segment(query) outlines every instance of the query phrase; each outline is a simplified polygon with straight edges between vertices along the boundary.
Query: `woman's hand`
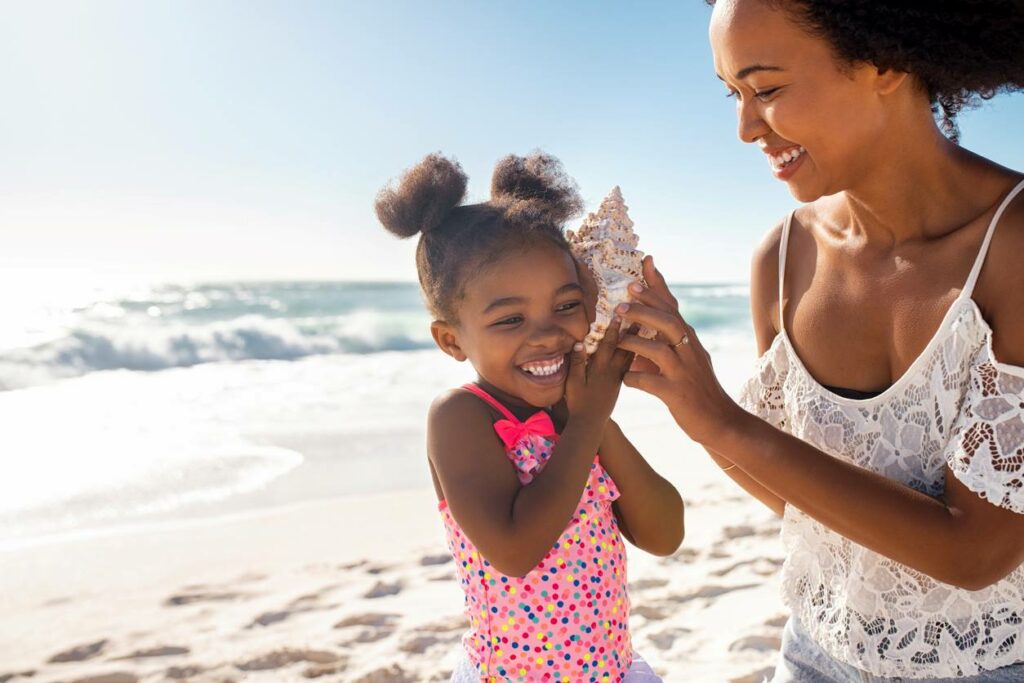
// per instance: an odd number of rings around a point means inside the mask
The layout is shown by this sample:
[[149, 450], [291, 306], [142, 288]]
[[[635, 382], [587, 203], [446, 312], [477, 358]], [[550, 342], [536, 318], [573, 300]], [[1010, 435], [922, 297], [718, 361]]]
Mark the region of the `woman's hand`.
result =
[[687, 324], [679, 312], [678, 303], [659, 272], [654, 266], [652, 257], [646, 256], [643, 263], [643, 275], [649, 286], [646, 290], [637, 284], [631, 287], [635, 303], [621, 305], [617, 311], [623, 318], [658, 332], [657, 339], [651, 340], [628, 334], [619, 341], [619, 348], [635, 353], [638, 358], [624, 378], [625, 384], [656, 396], [666, 404], [677, 423], [694, 440], [708, 447], [743, 411], [723, 390], [714, 373], [710, 356], [704, 348], [692, 327]]
[[617, 317], [610, 324], [596, 351], [588, 358], [581, 342], [575, 345], [571, 358], [571, 365], [566, 383], [565, 399], [570, 421], [579, 418], [591, 420], [600, 425], [602, 430], [614, 407], [622, 384], [622, 379], [632, 360], [632, 354], [622, 349], [616, 349], [621, 321]]

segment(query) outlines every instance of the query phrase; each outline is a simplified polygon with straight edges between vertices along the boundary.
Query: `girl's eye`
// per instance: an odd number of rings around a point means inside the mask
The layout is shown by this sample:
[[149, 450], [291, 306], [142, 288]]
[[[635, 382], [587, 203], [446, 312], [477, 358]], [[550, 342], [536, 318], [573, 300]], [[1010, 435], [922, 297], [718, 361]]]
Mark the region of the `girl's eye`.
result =
[[493, 324], [499, 326], [509, 326], [517, 324], [522, 321], [522, 316], [512, 316], [498, 321]]
[[570, 311], [580, 306], [581, 302], [577, 301], [573, 301], [560, 305], [555, 309], [560, 312]]

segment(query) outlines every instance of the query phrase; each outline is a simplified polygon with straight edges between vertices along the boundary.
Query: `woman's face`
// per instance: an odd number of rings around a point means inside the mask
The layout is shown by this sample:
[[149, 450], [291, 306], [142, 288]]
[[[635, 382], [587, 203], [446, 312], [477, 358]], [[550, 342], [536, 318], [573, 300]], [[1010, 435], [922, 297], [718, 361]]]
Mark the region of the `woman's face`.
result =
[[793, 196], [804, 203], [849, 188], [881, 159], [899, 150], [879, 148], [885, 143], [879, 138], [892, 106], [879, 95], [879, 71], [868, 65], [845, 66], [836, 61], [827, 42], [811, 35], [795, 23], [787, 11], [777, 9], [760, 0], [719, 0], [714, 8], [709, 31], [716, 72], [735, 99], [738, 118], [738, 135], [742, 141], [759, 144], [775, 177], [787, 183]]

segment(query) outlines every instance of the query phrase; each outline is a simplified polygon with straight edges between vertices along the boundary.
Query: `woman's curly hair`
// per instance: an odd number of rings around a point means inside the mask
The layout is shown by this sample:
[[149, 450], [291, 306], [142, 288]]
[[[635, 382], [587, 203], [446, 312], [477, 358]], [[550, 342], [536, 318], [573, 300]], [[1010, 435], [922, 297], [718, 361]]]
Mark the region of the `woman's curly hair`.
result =
[[377, 195], [375, 207], [378, 218], [386, 229], [402, 239], [421, 234], [417, 249], [417, 270], [422, 290], [432, 314], [439, 319], [457, 323], [457, 304], [470, 277], [511, 250], [539, 242], [551, 244], [570, 253], [561, 225], [582, 211], [583, 203], [575, 183], [564, 171], [556, 158], [538, 151], [526, 157], [509, 155], [498, 162], [492, 176], [490, 201], [462, 206], [468, 179], [458, 163], [437, 153], [429, 155], [402, 175], [396, 188], [388, 184]]
[[[926, 91], [932, 104], [932, 110], [944, 133], [955, 142], [960, 136], [955, 119], [960, 110], [1001, 93], [1024, 90], [1024, 0], [932, 0], [924, 2], [906, 0], [891, 2], [876, 0], [764, 0], [790, 13], [805, 30], [828, 41], [839, 58], [848, 63], [870, 63], [882, 69], [892, 69], [912, 74]], [[714, 5], [716, 0], [706, 0], [707, 4]]]

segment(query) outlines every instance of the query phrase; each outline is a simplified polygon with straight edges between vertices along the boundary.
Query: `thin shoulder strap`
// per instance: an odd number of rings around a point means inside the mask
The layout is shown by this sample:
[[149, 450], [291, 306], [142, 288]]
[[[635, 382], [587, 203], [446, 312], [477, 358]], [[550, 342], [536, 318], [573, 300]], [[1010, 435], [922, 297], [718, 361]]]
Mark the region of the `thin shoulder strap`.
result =
[[781, 238], [779, 249], [778, 290], [779, 322], [779, 331], [784, 330], [784, 313], [783, 309], [786, 256], [787, 256], [788, 241], [794, 210], [787, 215], [783, 228]]
[[478, 386], [472, 383], [464, 384], [462, 388], [474, 394], [489, 404], [514, 423], [519, 423], [520, 421], [503, 405], [488, 393]]
[[967, 281], [964, 286], [961, 296], [970, 297], [982, 269], [996, 226], [1004, 211], [1011, 202], [1024, 188], [1024, 181], [1021, 181], [1011, 190], [1000, 204], [993, 216]]

